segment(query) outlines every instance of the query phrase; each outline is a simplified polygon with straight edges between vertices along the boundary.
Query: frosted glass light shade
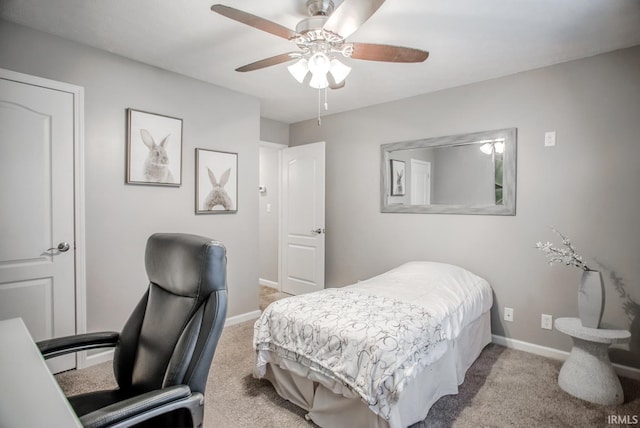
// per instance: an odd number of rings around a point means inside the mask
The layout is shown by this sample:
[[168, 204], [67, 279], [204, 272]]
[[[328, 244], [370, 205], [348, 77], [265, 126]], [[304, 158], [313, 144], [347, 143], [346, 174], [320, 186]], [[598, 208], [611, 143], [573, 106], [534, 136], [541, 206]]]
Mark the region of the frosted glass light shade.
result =
[[309, 72], [308, 61], [306, 58], [301, 58], [300, 60], [291, 65], [287, 67], [292, 76], [300, 83], [303, 83], [304, 80], [308, 72]]
[[312, 73], [312, 77], [310, 83], [309, 81], [309, 85], [313, 88], [320, 89], [327, 88], [329, 84], [326, 73], [318, 72], [314, 73]]
[[338, 84], [345, 80], [352, 68], [348, 66], [336, 59], [332, 59], [330, 63], [330, 72], [336, 84]]
[[494, 146], [496, 153], [503, 153], [504, 151], [504, 142], [496, 142], [494, 145]]
[[308, 66], [309, 70], [314, 74], [320, 73], [325, 74], [329, 71], [331, 65], [329, 59], [323, 52], [318, 52], [314, 54], [309, 58]]

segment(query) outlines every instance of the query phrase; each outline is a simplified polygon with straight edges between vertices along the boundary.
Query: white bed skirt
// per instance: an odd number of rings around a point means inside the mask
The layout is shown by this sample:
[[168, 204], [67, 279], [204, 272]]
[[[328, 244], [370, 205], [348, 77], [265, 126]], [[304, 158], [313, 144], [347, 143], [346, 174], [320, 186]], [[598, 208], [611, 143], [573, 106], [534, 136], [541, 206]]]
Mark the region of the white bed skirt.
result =
[[340, 384], [329, 379], [318, 376], [313, 381], [307, 378], [310, 374], [306, 368], [294, 362], [286, 360], [279, 360], [279, 364], [268, 364], [265, 378], [271, 382], [279, 395], [287, 400], [308, 411], [307, 417], [321, 427], [342, 428], [404, 428], [424, 419], [432, 405], [444, 395], [457, 394], [459, 385], [463, 383], [466, 372], [485, 346], [491, 342], [490, 312], [487, 311], [461, 331], [457, 338], [448, 342], [448, 348], [444, 356], [426, 368], [405, 387], [398, 400], [392, 407], [391, 415], [388, 421], [373, 412], [359, 396]]

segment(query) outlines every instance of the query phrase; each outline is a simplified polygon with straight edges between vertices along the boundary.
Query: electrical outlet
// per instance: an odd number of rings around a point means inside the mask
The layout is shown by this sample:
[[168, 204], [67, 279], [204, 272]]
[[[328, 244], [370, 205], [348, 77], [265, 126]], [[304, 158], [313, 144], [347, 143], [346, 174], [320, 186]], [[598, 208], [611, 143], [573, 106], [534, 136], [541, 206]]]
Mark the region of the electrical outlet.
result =
[[543, 329], [552, 330], [553, 319], [552, 315], [546, 314], [541, 314], [541, 328]]
[[504, 320], [506, 321], [513, 322], [514, 317], [513, 308], [504, 307]]
[[545, 132], [544, 146], [547, 147], [552, 147], [556, 145], [556, 132], [554, 131], [547, 131], [549, 132]]

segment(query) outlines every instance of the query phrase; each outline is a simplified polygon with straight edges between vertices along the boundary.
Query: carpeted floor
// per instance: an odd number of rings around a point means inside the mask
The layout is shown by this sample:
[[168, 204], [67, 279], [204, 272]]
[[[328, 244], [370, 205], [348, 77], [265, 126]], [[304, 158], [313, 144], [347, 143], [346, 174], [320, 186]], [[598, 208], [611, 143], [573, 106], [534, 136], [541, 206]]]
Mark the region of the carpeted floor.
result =
[[271, 303], [277, 300], [290, 296], [288, 293], [281, 292], [276, 289], [270, 287], [264, 286], [260, 286], [259, 303], [259, 309], [262, 311]]
[[[436, 402], [423, 422], [416, 424], [414, 428], [437, 427], [605, 427], [610, 415], [640, 417], [640, 381], [621, 378], [626, 402], [618, 407], [591, 404], [570, 396], [557, 386], [557, 377], [561, 362], [491, 344], [485, 349], [470, 369], [457, 395], [446, 396]], [[216, 352], [207, 385], [205, 419], [205, 428], [231, 428], [268, 427], [287, 428], [316, 426], [304, 419], [304, 411], [280, 398], [268, 381], [257, 380], [252, 377], [253, 359], [252, 342], [253, 320], [225, 328]], [[82, 370], [66, 372], [56, 376], [63, 390], [69, 395], [98, 388], [115, 386], [109, 362]]]

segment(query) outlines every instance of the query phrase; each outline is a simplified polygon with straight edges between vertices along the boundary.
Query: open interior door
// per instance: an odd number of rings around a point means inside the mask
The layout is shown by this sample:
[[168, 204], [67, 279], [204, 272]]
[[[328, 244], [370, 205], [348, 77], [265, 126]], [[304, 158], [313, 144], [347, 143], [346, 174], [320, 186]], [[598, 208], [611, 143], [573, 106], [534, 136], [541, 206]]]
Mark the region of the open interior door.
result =
[[301, 294], [320, 290], [324, 288], [325, 243], [325, 142], [320, 142], [282, 149], [282, 210], [281, 269], [282, 291], [292, 294]]

